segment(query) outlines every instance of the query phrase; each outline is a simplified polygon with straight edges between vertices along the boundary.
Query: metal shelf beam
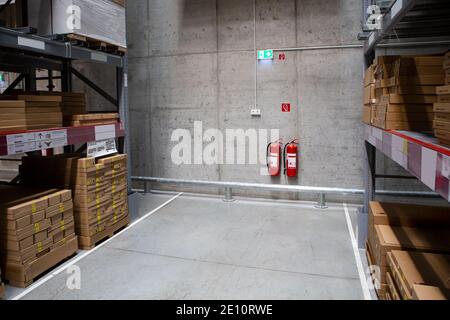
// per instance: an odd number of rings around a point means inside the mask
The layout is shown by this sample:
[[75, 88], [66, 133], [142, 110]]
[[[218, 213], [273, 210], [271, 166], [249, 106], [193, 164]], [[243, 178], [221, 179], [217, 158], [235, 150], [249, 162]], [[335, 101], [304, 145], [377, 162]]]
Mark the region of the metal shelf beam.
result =
[[106, 64], [118, 67], [123, 67], [123, 57], [121, 56], [81, 47], [72, 44], [68, 42], [60, 42], [37, 36], [20, 33], [20, 32], [0, 27], [0, 47], [25, 53], [32, 55], [41, 55], [48, 58], [64, 59], [81, 60], [96, 63]]

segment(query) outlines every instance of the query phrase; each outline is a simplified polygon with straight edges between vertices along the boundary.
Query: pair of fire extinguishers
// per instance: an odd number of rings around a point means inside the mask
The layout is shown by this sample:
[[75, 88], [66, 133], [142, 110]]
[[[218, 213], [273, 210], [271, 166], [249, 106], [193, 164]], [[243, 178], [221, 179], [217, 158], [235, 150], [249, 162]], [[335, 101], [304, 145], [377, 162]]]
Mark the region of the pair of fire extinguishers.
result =
[[299, 155], [299, 147], [298, 140], [297, 138], [284, 146], [280, 139], [279, 141], [270, 143], [267, 147], [267, 162], [268, 172], [270, 176], [280, 176], [283, 165], [284, 170], [284, 174], [288, 177], [297, 177], [298, 173]]

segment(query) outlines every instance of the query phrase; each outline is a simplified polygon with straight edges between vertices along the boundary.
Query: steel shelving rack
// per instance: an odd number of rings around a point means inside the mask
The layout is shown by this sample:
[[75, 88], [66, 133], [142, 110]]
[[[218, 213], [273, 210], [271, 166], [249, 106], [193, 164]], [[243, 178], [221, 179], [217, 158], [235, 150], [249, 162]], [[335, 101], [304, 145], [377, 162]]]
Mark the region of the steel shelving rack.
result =
[[[440, 145], [436, 139], [430, 136], [415, 132], [384, 130], [366, 124], [364, 130], [365, 152], [364, 175], [365, 192], [363, 209], [359, 216], [358, 223], [358, 240], [360, 248], [364, 248], [364, 244], [367, 234], [369, 204], [375, 197], [375, 181], [379, 178], [389, 179], [416, 178], [423, 182], [426, 186], [450, 202], [450, 149]], [[396, 0], [382, 17], [379, 29], [372, 32], [364, 43], [365, 69], [369, 66], [377, 56], [442, 54], [450, 49], [450, 0]], [[376, 158], [377, 150], [403, 167], [411, 176], [401, 176], [378, 174], [376, 168]]]
[[[119, 152], [129, 154], [128, 117], [128, 93], [127, 56], [109, 53], [75, 45], [70, 42], [62, 42], [5, 28], [0, 28], [0, 71], [19, 73], [18, 78], [10, 84], [3, 94], [7, 94], [24, 80], [26, 91], [36, 91], [36, 69], [43, 69], [48, 70], [48, 79], [49, 87], [53, 87], [53, 71], [59, 71], [61, 75], [61, 86], [63, 92], [72, 92], [72, 77], [75, 76], [85, 83], [111, 103], [120, 115], [119, 123], [112, 125], [55, 128], [42, 130], [7, 132], [0, 132], [0, 156], [11, 155], [50, 149], [57, 147], [65, 147], [65, 151], [73, 151], [76, 144], [85, 147], [86, 143], [96, 141], [110, 139], [117, 139]], [[116, 68], [116, 98], [110, 95], [99, 86], [71, 66], [74, 60], [85, 61], [100, 64], [105, 64]]]

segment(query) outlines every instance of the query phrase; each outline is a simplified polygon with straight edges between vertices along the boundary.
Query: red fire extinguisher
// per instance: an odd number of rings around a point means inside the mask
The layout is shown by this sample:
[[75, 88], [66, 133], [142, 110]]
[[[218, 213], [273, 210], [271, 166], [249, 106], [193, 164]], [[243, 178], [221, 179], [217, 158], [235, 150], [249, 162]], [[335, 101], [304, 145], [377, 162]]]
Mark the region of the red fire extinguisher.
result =
[[270, 143], [267, 147], [267, 151], [266, 155], [267, 159], [267, 163], [268, 171], [270, 176], [279, 176], [281, 172], [281, 160], [282, 144], [281, 140], [279, 141]]
[[284, 174], [288, 177], [297, 177], [298, 173], [298, 139], [295, 139], [284, 147], [283, 155], [284, 163]]

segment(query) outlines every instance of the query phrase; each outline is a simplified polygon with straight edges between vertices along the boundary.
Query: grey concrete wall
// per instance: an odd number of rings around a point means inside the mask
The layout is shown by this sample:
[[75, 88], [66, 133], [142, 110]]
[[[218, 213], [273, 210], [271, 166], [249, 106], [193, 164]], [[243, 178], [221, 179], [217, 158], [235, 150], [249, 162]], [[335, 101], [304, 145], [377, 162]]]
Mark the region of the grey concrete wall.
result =
[[[250, 111], [254, 105], [255, 68], [253, 0], [151, 0], [127, 2], [132, 156], [132, 174], [191, 179], [293, 184], [316, 186], [362, 188], [363, 149], [361, 115], [363, 59], [362, 49], [345, 49], [286, 52], [286, 61], [275, 60], [271, 63], [260, 63], [258, 67], [257, 94], [258, 106], [262, 111], [262, 118], [251, 118]], [[170, 157], [173, 144], [170, 140], [172, 131], [179, 128], [192, 130], [194, 121], [202, 121], [204, 128], [280, 129], [284, 140], [300, 138], [300, 173], [298, 179], [272, 178], [260, 175], [260, 165], [173, 165]], [[256, 0], [256, 49], [326, 45], [359, 44], [356, 38], [361, 28], [361, 0]], [[281, 113], [282, 102], [292, 103], [292, 113]]]

